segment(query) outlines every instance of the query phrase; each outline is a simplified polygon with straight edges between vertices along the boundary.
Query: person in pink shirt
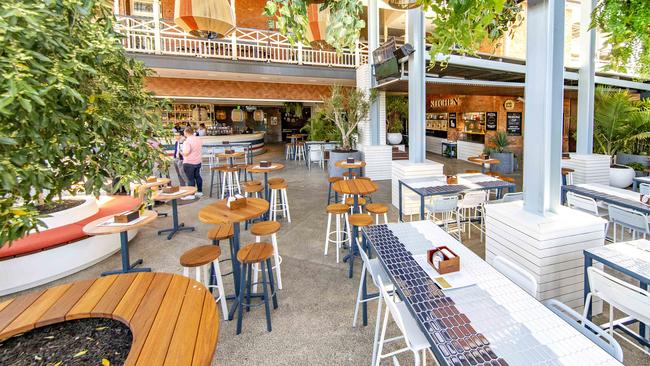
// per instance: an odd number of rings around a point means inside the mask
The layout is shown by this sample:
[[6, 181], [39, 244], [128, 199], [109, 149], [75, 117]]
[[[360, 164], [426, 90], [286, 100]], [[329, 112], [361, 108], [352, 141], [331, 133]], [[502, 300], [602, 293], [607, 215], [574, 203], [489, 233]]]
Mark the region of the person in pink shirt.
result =
[[[182, 149], [183, 159], [183, 169], [187, 178], [189, 186], [197, 186], [197, 191], [196, 196], [199, 197], [203, 196], [202, 189], [203, 184], [201, 175], [202, 157], [202, 141], [199, 137], [195, 136], [195, 132], [192, 127], [188, 127], [183, 131], [186, 138]], [[187, 199], [194, 199], [194, 196], [187, 196]]]

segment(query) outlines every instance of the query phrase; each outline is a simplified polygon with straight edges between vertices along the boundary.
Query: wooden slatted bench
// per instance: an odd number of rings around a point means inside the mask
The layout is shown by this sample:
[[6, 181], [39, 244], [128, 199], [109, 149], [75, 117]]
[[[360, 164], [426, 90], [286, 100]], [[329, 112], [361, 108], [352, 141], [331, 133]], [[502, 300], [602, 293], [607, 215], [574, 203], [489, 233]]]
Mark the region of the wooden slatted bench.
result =
[[114, 275], [62, 285], [34, 292], [0, 303], [0, 341], [35, 328], [74, 319], [100, 317], [118, 320], [129, 326], [134, 340], [124, 365], [210, 365], [216, 348], [219, 328], [219, 314], [213, 297], [203, 285], [183, 276], [166, 273], [133, 273]]

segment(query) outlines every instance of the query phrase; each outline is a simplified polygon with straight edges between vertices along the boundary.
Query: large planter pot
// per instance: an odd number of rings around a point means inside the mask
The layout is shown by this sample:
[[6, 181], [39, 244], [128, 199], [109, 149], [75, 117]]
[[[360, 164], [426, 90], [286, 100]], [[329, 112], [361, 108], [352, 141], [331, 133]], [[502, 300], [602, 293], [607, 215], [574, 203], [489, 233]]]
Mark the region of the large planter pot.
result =
[[491, 165], [491, 171], [503, 174], [511, 174], [515, 171], [516, 160], [512, 152], [490, 152], [490, 158], [498, 159], [501, 163]]
[[69, 200], [80, 200], [85, 202], [77, 206], [67, 209], [49, 214], [41, 219], [46, 227], [40, 229], [42, 230], [51, 229], [71, 224], [82, 220], [94, 215], [100, 210], [96, 198], [92, 196], [67, 196], [63, 198]]
[[403, 138], [402, 134], [400, 133], [387, 133], [387, 139], [389, 144], [393, 145], [397, 145], [401, 143]]
[[626, 165], [630, 163], [640, 163], [647, 167], [650, 167], [650, 156], [644, 155], [636, 155], [630, 154], [618, 153], [616, 156], [616, 163], [622, 165]]
[[621, 188], [626, 188], [632, 185], [635, 175], [635, 171], [631, 168], [621, 165], [612, 165], [609, 170], [609, 184], [614, 187]]
[[[336, 166], [336, 162], [343, 160], [345, 160], [349, 157], [353, 158], [356, 160], [361, 160], [361, 152], [356, 150], [348, 151], [344, 151], [334, 150], [330, 152], [328, 164], [328, 173], [330, 177], [338, 176], [342, 176], [344, 172], [348, 172], [348, 169], [340, 168]], [[357, 173], [359, 173], [359, 169], [354, 169]]]

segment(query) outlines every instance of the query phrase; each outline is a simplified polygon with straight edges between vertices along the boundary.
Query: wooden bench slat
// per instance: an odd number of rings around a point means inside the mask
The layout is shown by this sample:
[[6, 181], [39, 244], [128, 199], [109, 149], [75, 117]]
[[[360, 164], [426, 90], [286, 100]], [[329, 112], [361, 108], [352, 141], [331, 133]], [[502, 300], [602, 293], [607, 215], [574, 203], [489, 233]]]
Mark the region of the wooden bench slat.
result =
[[13, 297], [12, 299], [9, 299], [1, 303], [0, 304], [0, 312], [1, 314], [2, 310], [14, 301]]
[[4, 337], [8, 337], [25, 332], [34, 328], [37, 321], [47, 310], [51, 308], [60, 297], [68, 290], [71, 285], [67, 285], [57, 286], [46, 290], [41, 296], [28, 307], [5, 328], [2, 333]]
[[[162, 302], [174, 275], [165, 273], [156, 273], [154, 278], [145, 295], [140, 305], [137, 309], [130, 324], [133, 335], [133, 340], [130, 352], [125, 362], [125, 365], [136, 365], [143, 347], [147, 338]], [[146, 360], [143, 360], [142, 365], [146, 365]]]
[[0, 339], [5, 339], [2, 336], [2, 331], [16, 318], [27, 308], [39, 298], [44, 292], [44, 290], [40, 290], [21, 296], [17, 298], [5, 307], [0, 314]]
[[190, 365], [192, 361], [199, 327], [199, 323], [201, 319], [204, 300], [206, 296], [210, 295], [200, 283], [192, 280], [188, 285], [183, 303], [179, 313], [175, 328], [172, 333], [172, 337], [168, 349], [166, 358], [164, 364], [165, 366]]
[[95, 279], [91, 279], [73, 283], [56, 303], [46, 311], [36, 323], [35, 326], [40, 327], [64, 321], [66, 315], [70, 310], [92, 285], [95, 281]]
[[129, 288], [135, 279], [137, 275], [136, 273], [130, 273], [128, 274], [120, 275], [111, 286], [107, 292], [96, 305], [91, 312], [91, 316], [96, 317], [111, 317], [116, 307], [122, 299]]
[[78, 301], [66, 315], [65, 320], [71, 320], [89, 317], [92, 310], [105, 294], [118, 276], [112, 275], [99, 278], [93, 283]]
[[161, 349], [168, 350], [169, 346], [185, 296], [186, 291], [189, 284], [189, 279], [181, 276], [176, 276], [172, 280], [161, 304], [158, 312], [149, 332], [138, 358], [138, 364], [146, 364], [150, 366], [161, 365], [165, 362], [166, 352], [160, 352]]
[[133, 316], [140, 305], [152, 282], [160, 274], [153, 275], [146, 273], [138, 273], [136, 277], [123, 297], [116, 307], [113, 313], [113, 318], [126, 323], [130, 322]]
[[196, 342], [192, 362], [192, 366], [203, 366], [208, 365], [211, 363], [216, 347], [220, 324], [219, 311], [214, 299], [210, 293], [207, 293], [204, 299]]

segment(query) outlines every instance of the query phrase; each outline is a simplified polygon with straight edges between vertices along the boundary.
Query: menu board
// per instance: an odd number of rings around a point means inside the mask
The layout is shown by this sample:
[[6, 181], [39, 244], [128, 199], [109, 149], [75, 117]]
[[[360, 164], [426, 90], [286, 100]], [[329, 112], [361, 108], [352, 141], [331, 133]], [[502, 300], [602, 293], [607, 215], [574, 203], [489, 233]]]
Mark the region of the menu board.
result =
[[522, 136], [522, 112], [507, 112], [507, 131], [508, 135]]
[[486, 130], [497, 130], [497, 112], [486, 112]]
[[456, 124], [457, 120], [456, 118], [456, 114], [455, 112], [451, 112], [450, 114], [449, 112], [449, 128], [456, 128]]

